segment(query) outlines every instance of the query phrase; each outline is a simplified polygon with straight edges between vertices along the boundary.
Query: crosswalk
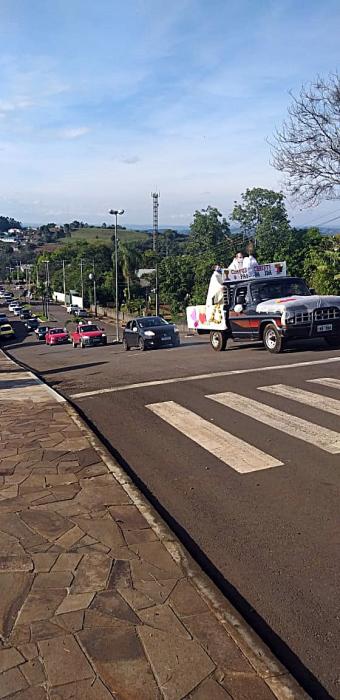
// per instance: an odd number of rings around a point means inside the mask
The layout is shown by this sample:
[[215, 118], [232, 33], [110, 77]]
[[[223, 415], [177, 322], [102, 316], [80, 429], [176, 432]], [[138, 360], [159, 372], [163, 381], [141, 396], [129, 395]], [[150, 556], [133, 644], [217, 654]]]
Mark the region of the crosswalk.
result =
[[[283, 462], [203, 418], [196, 413], [173, 401], [164, 401], [158, 403], [148, 404], [147, 408], [156, 416], [235, 470], [241, 474], [283, 466]], [[335, 455], [340, 453], [340, 433], [286, 411], [275, 408], [265, 403], [231, 391], [212, 394], [207, 394], [205, 398], [228, 408], [289, 436], [312, 445], [329, 454]], [[340, 400], [296, 387], [283, 384], [275, 384], [268, 386], [261, 386], [256, 389], [264, 394], [270, 394], [340, 417]], [[340, 380], [325, 377], [309, 381], [333, 389], [340, 389]]]

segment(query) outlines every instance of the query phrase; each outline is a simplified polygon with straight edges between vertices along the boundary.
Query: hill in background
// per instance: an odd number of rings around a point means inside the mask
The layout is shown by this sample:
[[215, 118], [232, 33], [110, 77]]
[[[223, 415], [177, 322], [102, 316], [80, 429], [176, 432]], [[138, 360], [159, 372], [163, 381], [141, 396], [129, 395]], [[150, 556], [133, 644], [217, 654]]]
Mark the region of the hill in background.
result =
[[[71, 235], [59, 239], [58, 243], [66, 243], [72, 240], [85, 240], [91, 242], [110, 242], [114, 233], [114, 229], [98, 227], [85, 227], [72, 231], [71, 230]], [[147, 233], [131, 230], [118, 229], [118, 237], [120, 241], [141, 241], [146, 240], [150, 237]]]

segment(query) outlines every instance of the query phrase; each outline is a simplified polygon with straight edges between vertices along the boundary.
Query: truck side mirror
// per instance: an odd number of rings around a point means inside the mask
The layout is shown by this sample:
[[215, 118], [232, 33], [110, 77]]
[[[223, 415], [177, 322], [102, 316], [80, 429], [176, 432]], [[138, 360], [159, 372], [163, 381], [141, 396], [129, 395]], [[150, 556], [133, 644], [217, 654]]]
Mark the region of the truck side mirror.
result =
[[310, 288], [309, 291], [311, 295], [315, 295], [315, 288]]

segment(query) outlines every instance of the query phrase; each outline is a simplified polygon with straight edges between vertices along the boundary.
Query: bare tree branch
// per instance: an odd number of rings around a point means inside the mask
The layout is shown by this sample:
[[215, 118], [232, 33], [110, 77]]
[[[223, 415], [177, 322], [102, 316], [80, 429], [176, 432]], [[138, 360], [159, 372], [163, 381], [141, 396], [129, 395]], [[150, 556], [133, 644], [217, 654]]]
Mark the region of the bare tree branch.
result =
[[288, 118], [283, 124], [280, 130], [276, 130], [272, 146], [273, 166], [285, 174], [285, 189], [296, 199], [306, 204], [316, 204], [323, 199], [340, 199], [340, 76], [336, 73], [326, 80], [319, 77], [310, 85], [302, 87], [299, 96], [291, 95], [292, 102], [288, 109]]

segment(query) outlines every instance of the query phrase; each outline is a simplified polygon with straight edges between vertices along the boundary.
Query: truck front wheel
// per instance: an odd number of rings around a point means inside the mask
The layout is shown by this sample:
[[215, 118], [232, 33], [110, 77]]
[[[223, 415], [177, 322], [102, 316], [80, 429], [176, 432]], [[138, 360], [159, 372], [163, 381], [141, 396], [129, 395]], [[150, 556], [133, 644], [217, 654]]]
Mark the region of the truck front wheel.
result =
[[227, 335], [225, 332], [221, 331], [211, 331], [210, 334], [210, 343], [213, 350], [218, 351], [222, 351], [226, 350], [227, 340]]
[[283, 352], [283, 338], [278, 331], [276, 327], [273, 323], [268, 323], [265, 327], [263, 334], [263, 341], [266, 348], [269, 352], [277, 354]]
[[72, 342], [73, 348], [77, 348], [77, 343], [73, 340]]
[[337, 348], [340, 347], [340, 333], [339, 335], [333, 336], [325, 336], [324, 339], [329, 347]]

